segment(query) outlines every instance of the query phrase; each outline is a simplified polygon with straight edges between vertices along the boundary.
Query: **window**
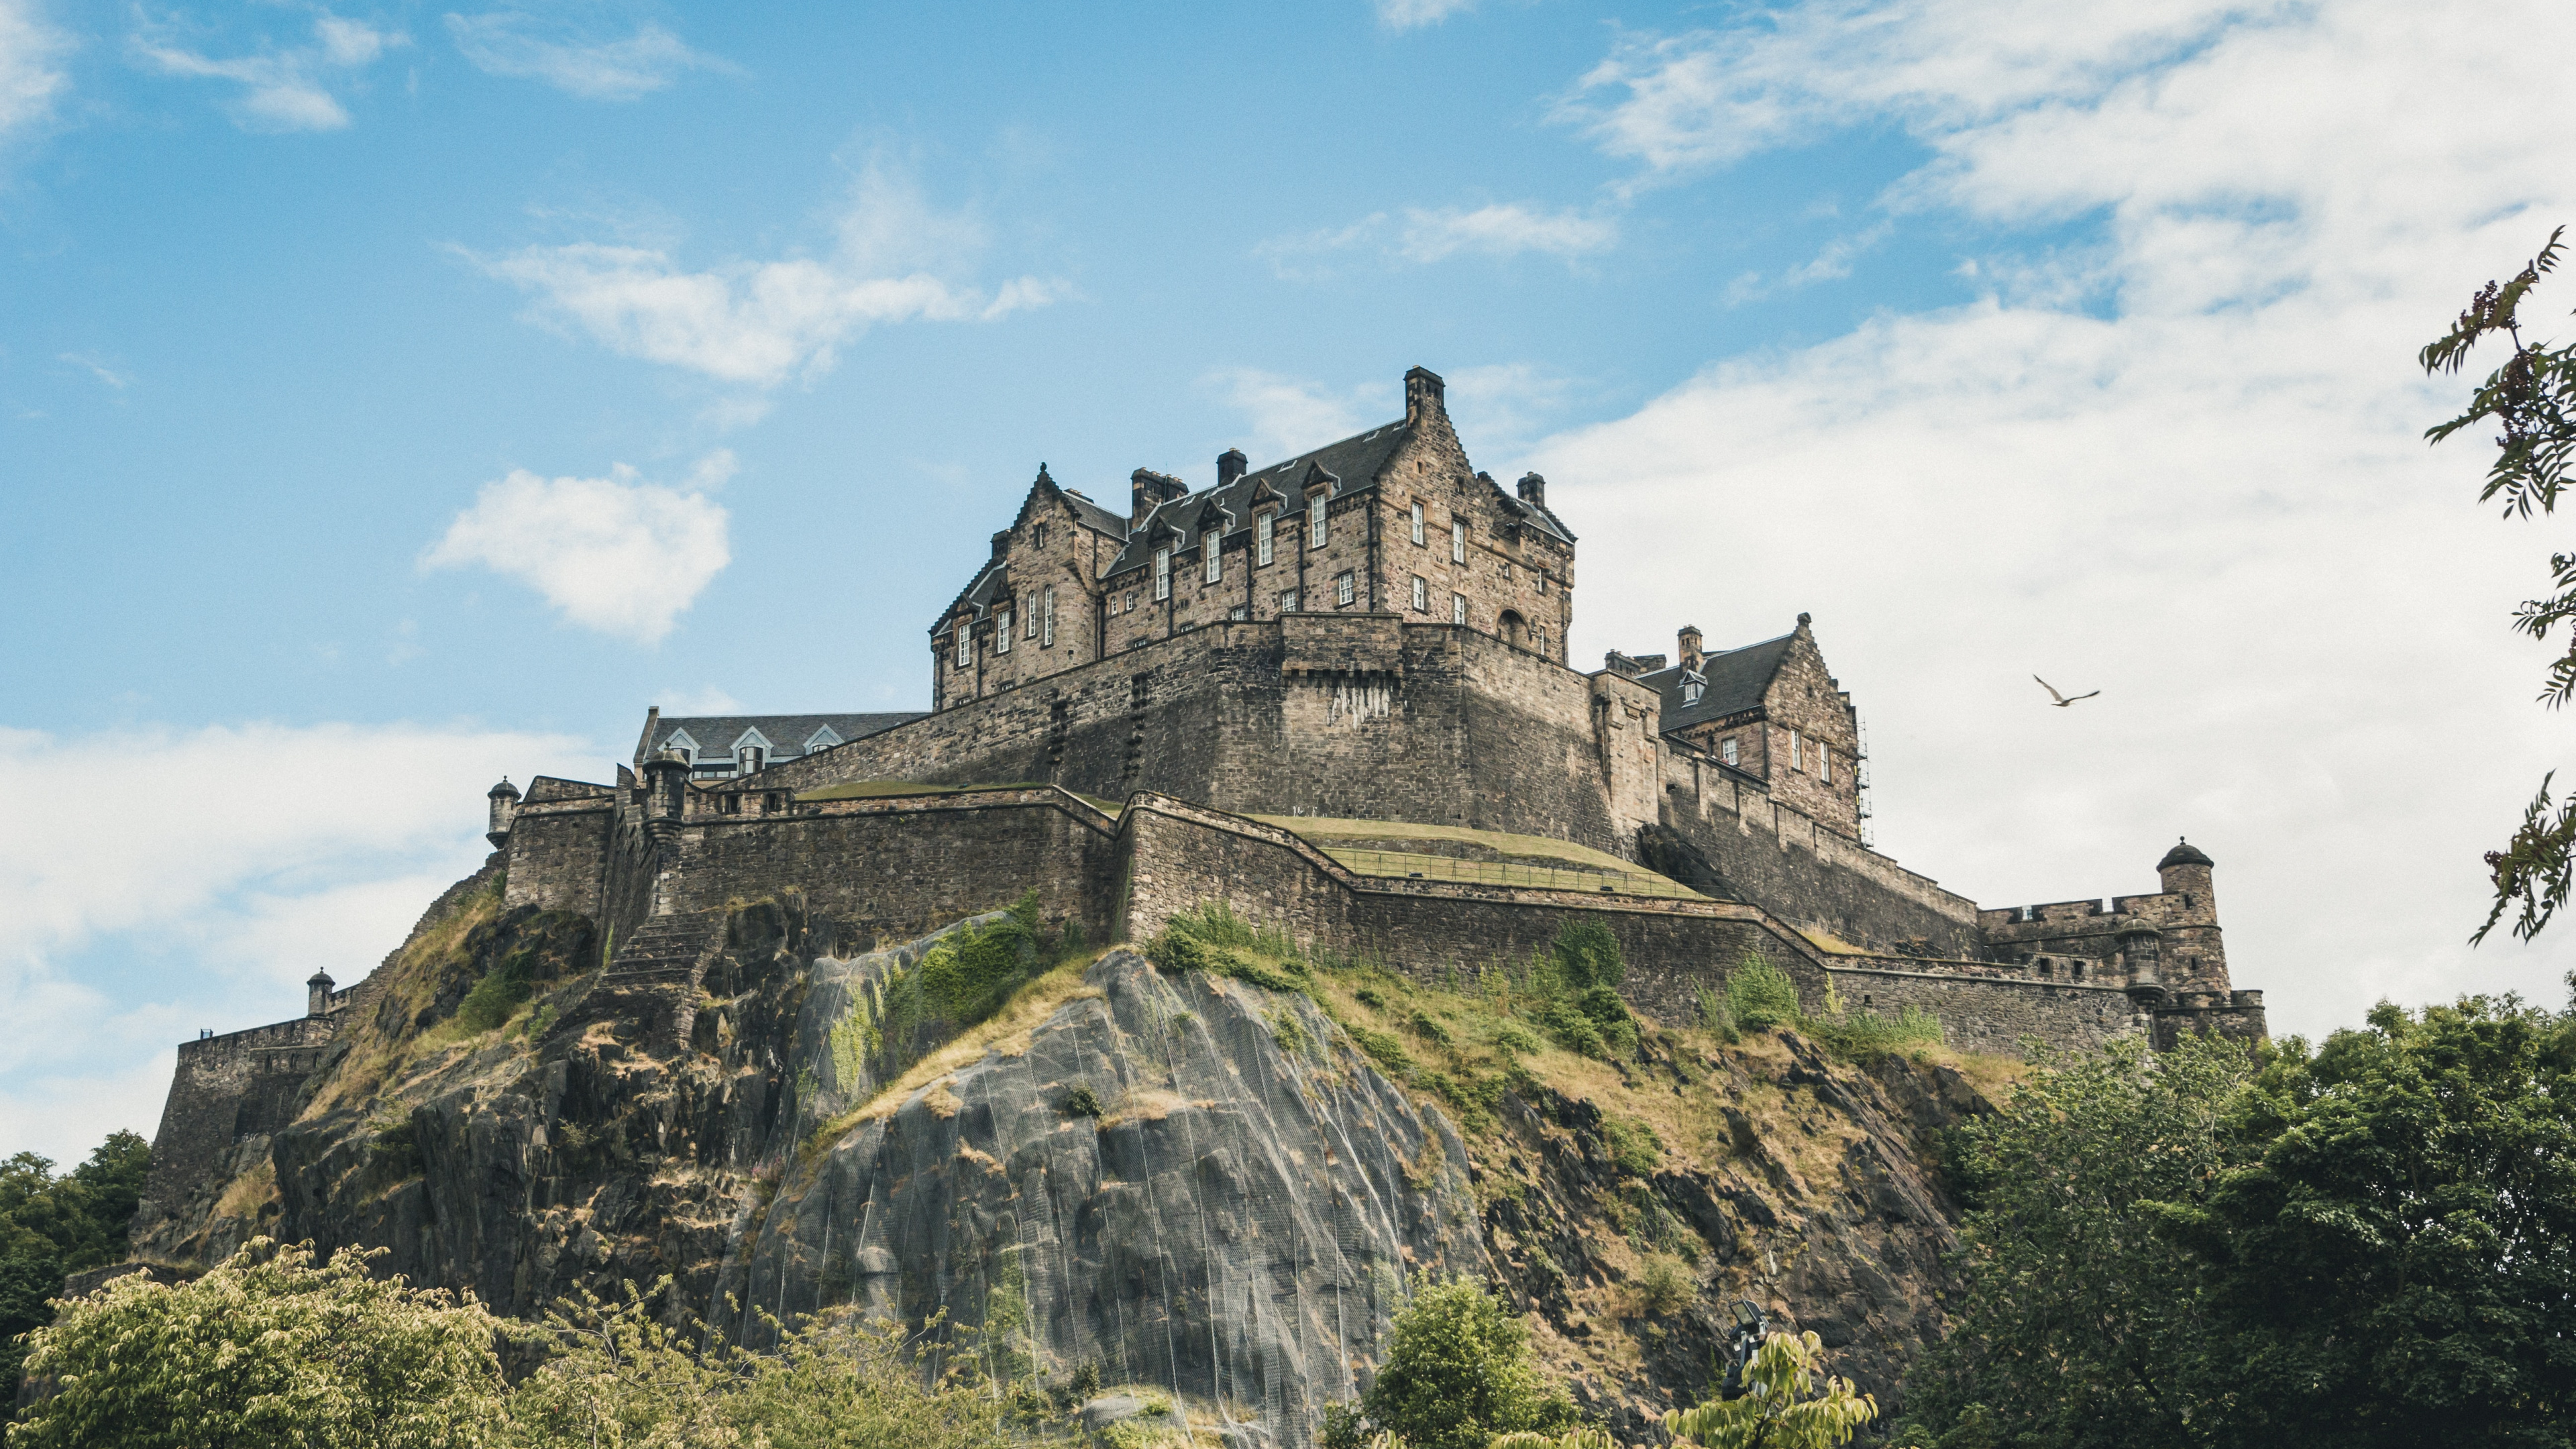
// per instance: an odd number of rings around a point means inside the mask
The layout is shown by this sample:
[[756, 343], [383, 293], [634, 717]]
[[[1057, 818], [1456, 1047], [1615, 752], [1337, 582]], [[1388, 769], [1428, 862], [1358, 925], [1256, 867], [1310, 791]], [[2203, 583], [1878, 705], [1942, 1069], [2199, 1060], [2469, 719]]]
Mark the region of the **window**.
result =
[[1805, 766], [1800, 735], [1798, 731], [1793, 730], [1789, 732], [1791, 749], [1791, 763], [1793, 770], [1803, 770]]
[[1250, 609], [1248, 605], [1236, 605], [1229, 608], [1228, 617], [1229, 621], [1244, 621], [1250, 619]]
[[996, 622], [995, 641], [995, 654], [1007, 654], [1011, 649], [1013, 641], [1013, 610], [1006, 607], [999, 611]]
[[1411, 581], [1411, 607], [1416, 612], [1427, 613], [1428, 605], [1428, 591], [1427, 582], [1422, 576], [1414, 575]]
[[746, 744], [738, 747], [736, 753], [737, 774], [748, 774], [761, 769], [765, 761], [766, 751], [759, 746]]
[[1328, 510], [1325, 494], [1318, 492], [1310, 497], [1308, 503], [1309, 533], [1308, 543], [1310, 548], [1320, 549], [1327, 544]]
[[1451, 555], [1453, 563], [1465, 563], [1467, 556], [1467, 526], [1464, 520], [1453, 520], [1451, 535]]
[[967, 668], [972, 662], [971, 626], [968, 621], [962, 618], [954, 625], [954, 666], [959, 669]]
[[1693, 674], [1685, 674], [1681, 688], [1682, 703], [1687, 707], [1699, 704], [1704, 694], [1705, 685], [1701, 678]]
[[1124, 596], [1125, 600], [1124, 607], [1126, 611], [1132, 612], [1136, 605], [1136, 593], [1131, 589]]
[[1274, 562], [1276, 512], [1267, 510], [1256, 517], [1256, 555], [1258, 565], [1267, 566]]
[[1832, 780], [1829, 745], [1819, 744], [1817, 751], [1817, 768], [1820, 781], [1829, 785]]
[[1417, 500], [1411, 506], [1410, 516], [1411, 530], [1411, 540], [1414, 545], [1421, 546], [1426, 543], [1425, 512], [1423, 504]]
[[1171, 595], [1171, 560], [1172, 550], [1168, 546], [1155, 551], [1153, 559], [1153, 596], [1156, 602], [1168, 600]]
[[1034, 526], [1032, 533], [1032, 542], [1034, 548], [1042, 550], [1047, 546], [1048, 534], [1048, 524], [1041, 522]]
[[1201, 548], [1204, 556], [1203, 567], [1203, 582], [1212, 584], [1221, 581], [1222, 558], [1221, 541], [1212, 531], [1201, 533]]
[[1721, 741], [1720, 750], [1721, 761], [1728, 766], [1735, 766], [1739, 763], [1738, 742], [1734, 737], [1728, 737]]
[[1282, 614], [1292, 613], [1298, 611], [1299, 599], [1298, 590], [1283, 590], [1278, 594], [1277, 603], [1278, 612]]
[[1044, 648], [1052, 648], [1056, 614], [1056, 593], [1053, 586], [1048, 586], [1043, 591], [1040, 617], [1041, 643]]
[[1452, 624], [1465, 625], [1468, 621], [1468, 607], [1466, 597], [1462, 594], [1453, 594]]
[[1547, 654], [1547, 632], [1544, 626], [1533, 626], [1532, 632], [1533, 648], [1543, 656]]
[[1355, 581], [1354, 572], [1346, 570], [1338, 575], [1336, 581], [1336, 600], [1338, 606], [1346, 607], [1352, 604], [1355, 598]]
[[738, 792], [728, 792], [720, 797], [720, 814], [740, 814], [741, 796]]

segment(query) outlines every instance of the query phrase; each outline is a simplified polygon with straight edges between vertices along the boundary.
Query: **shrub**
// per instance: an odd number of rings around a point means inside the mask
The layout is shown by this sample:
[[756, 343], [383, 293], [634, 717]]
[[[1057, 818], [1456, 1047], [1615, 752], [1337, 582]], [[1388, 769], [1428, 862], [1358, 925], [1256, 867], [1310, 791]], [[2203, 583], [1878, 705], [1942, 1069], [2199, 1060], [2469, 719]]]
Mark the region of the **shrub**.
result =
[[1621, 1169], [1637, 1177], [1650, 1177], [1662, 1163], [1663, 1145], [1651, 1126], [1641, 1121], [1606, 1116], [1603, 1125], [1603, 1135], [1613, 1160]]
[[1416, 1035], [1442, 1047], [1449, 1047], [1455, 1045], [1452, 1036], [1442, 1024], [1424, 1011], [1417, 1009], [1412, 1013], [1409, 1024], [1410, 1028]]
[[1699, 1284], [1689, 1265], [1676, 1254], [1652, 1251], [1644, 1256], [1630, 1282], [1634, 1312], [1639, 1316], [1653, 1318], [1678, 1312], [1697, 1298]]
[[1037, 934], [1028, 918], [1035, 915], [1034, 891], [1000, 920], [954, 930], [925, 952], [918, 968], [925, 1001], [939, 1016], [958, 1026], [970, 1026], [993, 1015], [1018, 987], [1041, 972], [1042, 966]]
[[1934, 1013], [1907, 1006], [1894, 1018], [1883, 1017], [1870, 1007], [1832, 1019], [1810, 1019], [1803, 1022], [1804, 1028], [1840, 1055], [1865, 1058], [1879, 1054], [1940, 1045], [1944, 1040], [1940, 1021]]
[[1597, 921], [1569, 922], [1562, 927], [1550, 950], [1564, 984], [1578, 991], [1591, 986], [1616, 987], [1624, 977], [1624, 961], [1614, 934]]
[[490, 1031], [504, 1024], [533, 991], [533, 951], [523, 950], [513, 953], [483, 975], [458, 1007], [454, 1020], [461, 1029], [477, 1033]]
[[1355, 999], [1375, 1010], [1383, 1011], [1387, 1009], [1387, 999], [1383, 993], [1375, 987], [1365, 985], [1355, 989], [1353, 993]]
[[1732, 1023], [1746, 1031], [1760, 1031], [1797, 1020], [1801, 1010], [1795, 981], [1787, 973], [1757, 955], [1749, 952], [1727, 979], [1727, 994]]
[[1094, 1090], [1087, 1084], [1077, 1084], [1067, 1093], [1063, 1109], [1067, 1115], [1097, 1118], [1103, 1116], [1103, 1106]]
[[1543, 1049], [1544, 1043], [1537, 1037], [1517, 1024], [1505, 1023], [1491, 1033], [1489, 1039], [1494, 1046], [1510, 1053], [1525, 1054], [1535, 1053]]
[[1352, 1023], [1346, 1029], [1363, 1051], [1391, 1074], [1401, 1079], [1411, 1076], [1415, 1065], [1409, 1053], [1398, 1039], [1391, 1035]]
[[1698, 1015], [1702, 1025], [1722, 1040], [1732, 1042], [1740, 1038], [1729, 998], [1726, 993], [1703, 986], [1697, 992]]
[[1485, 1449], [1495, 1434], [1558, 1429], [1573, 1420], [1573, 1406], [1562, 1389], [1545, 1383], [1531, 1355], [1527, 1327], [1473, 1279], [1433, 1280], [1426, 1272], [1413, 1278], [1411, 1301], [1394, 1316], [1385, 1362], [1361, 1403], [1366, 1416], [1378, 1428], [1398, 1435], [1413, 1449]]

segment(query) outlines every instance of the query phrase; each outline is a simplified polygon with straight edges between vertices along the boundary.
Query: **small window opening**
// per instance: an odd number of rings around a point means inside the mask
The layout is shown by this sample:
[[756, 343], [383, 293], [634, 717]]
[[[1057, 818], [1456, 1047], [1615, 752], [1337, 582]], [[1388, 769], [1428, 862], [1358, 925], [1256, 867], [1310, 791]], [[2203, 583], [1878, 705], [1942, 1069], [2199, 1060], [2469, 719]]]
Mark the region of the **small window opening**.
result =
[[1336, 605], [1346, 607], [1355, 601], [1355, 577], [1353, 571], [1344, 571], [1336, 578]]
[[1428, 592], [1427, 579], [1416, 574], [1411, 581], [1411, 608], [1418, 613], [1427, 613], [1428, 605]]
[[1453, 594], [1452, 624], [1463, 625], [1468, 622], [1468, 602], [1464, 594]]
[[1274, 563], [1276, 512], [1266, 511], [1257, 516], [1255, 532], [1257, 564], [1265, 566]]

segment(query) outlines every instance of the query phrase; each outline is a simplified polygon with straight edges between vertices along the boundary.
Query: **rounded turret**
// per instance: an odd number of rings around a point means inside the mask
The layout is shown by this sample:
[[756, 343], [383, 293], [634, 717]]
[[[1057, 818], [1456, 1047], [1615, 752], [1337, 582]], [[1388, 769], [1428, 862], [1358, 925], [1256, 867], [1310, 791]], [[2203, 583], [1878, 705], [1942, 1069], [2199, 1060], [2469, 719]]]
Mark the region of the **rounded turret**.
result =
[[335, 982], [326, 971], [318, 970], [308, 981], [308, 1016], [318, 1017], [328, 1015]]
[[2206, 853], [2178, 838], [2178, 843], [2166, 853], [2157, 866], [2163, 892], [2168, 895], [2188, 896], [2187, 913], [2194, 918], [2215, 921], [2214, 883], [2212, 873], [2214, 863]]
[[496, 850], [505, 848], [512, 828], [516, 810], [521, 799], [521, 792], [505, 777], [486, 794], [489, 804], [487, 838]]

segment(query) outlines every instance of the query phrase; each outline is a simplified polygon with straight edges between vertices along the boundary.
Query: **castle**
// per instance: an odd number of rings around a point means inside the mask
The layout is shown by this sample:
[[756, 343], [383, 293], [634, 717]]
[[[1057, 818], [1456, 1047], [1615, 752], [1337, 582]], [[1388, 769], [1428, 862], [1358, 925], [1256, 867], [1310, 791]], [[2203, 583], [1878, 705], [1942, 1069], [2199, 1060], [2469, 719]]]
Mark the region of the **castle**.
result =
[[[1788, 970], [1810, 1009], [1929, 1010], [1954, 1046], [1993, 1053], [2205, 1030], [2258, 1039], [2265, 1031], [2261, 992], [2231, 987], [2207, 854], [2179, 844], [2159, 860], [2157, 892], [1988, 910], [1869, 849], [1859, 720], [1803, 615], [1779, 638], [1716, 651], [1685, 627], [1673, 656], [1618, 654], [1588, 673], [1565, 657], [1577, 580], [1575, 540], [1532, 473], [1508, 491], [1473, 467], [1448, 420], [1440, 377], [1413, 369], [1402, 419], [1256, 471], [1230, 450], [1205, 489], [1140, 468], [1124, 516], [1039, 471], [1008, 528], [929, 630], [932, 709], [925, 714], [648, 718], [632, 760], [602, 784], [543, 778], [489, 795], [490, 864], [459, 891], [501, 880], [505, 903], [586, 914], [615, 942], [589, 1009], [643, 1012], [682, 1043], [731, 902], [792, 893], [840, 939], [866, 944], [988, 911], [1033, 891], [1049, 920], [1081, 922], [1091, 940], [1141, 939], [1171, 915], [1215, 900], [1321, 947], [1423, 974], [1541, 950], [1570, 919], [1609, 926], [1631, 965], [1623, 991], [1649, 1017], [1690, 1020], [1700, 992], [1752, 955]], [[217, 1171], [233, 1145], [273, 1129], [365, 987], [316, 978], [306, 1018], [183, 1044], [148, 1196], [172, 1205]]]

